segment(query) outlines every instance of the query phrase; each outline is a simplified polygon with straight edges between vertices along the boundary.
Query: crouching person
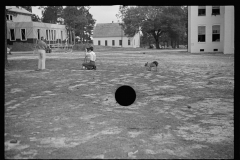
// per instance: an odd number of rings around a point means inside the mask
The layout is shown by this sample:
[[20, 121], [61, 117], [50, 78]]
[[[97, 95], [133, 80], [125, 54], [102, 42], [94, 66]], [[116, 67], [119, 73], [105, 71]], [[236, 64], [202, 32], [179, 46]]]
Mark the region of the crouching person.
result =
[[42, 40], [44, 40], [42, 36], [40, 41], [39, 39], [36, 46], [36, 51], [38, 54], [38, 69], [36, 70], [44, 70], [45, 68], [46, 54], [47, 44]]
[[[83, 65], [82, 63], [83, 69], [90, 69], [88, 70], [92, 69], [96, 70], [96, 66], [95, 63], [96, 59], [96, 55], [93, 51], [93, 47], [92, 46], [88, 48], [87, 47], [84, 61]], [[88, 61], [89, 59], [89, 63]]]

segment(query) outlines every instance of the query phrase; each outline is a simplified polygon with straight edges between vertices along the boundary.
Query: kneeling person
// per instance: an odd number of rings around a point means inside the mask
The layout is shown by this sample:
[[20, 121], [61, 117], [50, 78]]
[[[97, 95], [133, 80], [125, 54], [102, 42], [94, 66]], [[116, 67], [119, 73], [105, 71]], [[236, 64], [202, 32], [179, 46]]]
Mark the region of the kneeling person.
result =
[[88, 59], [91, 61], [89, 62], [85, 62], [82, 64], [83, 68], [89, 69], [93, 69], [96, 70], [96, 66], [95, 63], [96, 59], [96, 55], [93, 51], [93, 47], [89, 47], [88, 49], [87, 47], [87, 51], [85, 56], [85, 60]]

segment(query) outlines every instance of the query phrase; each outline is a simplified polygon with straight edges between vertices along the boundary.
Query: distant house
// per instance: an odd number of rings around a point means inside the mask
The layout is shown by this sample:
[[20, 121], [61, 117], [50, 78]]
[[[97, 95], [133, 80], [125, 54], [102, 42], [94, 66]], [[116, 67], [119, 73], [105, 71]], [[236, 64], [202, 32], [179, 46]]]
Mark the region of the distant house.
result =
[[32, 13], [23, 8], [19, 7], [19, 8], [15, 6], [6, 6], [7, 12], [7, 13], [6, 17], [8, 21], [17, 22], [28, 22], [32, 21], [31, 14], [32, 16]]
[[119, 47], [134, 47], [132, 48], [140, 47], [140, 33], [137, 33], [135, 36], [131, 37], [127, 37], [121, 27], [119, 23], [97, 23], [95, 27], [93, 33], [93, 44], [96, 45], [106, 46]]
[[6, 6], [7, 12], [6, 19], [7, 17], [7, 44], [12, 46], [14, 42], [31, 43], [36, 43], [36, 40], [41, 38], [42, 36], [46, 39], [48, 44], [62, 43], [62, 41], [66, 39], [68, 35], [71, 35], [67, 31], [65, 27], [65, 25], [54, 24], [38, 22], [33, 22], [31, 17], [32, 13], [28, 11], [23, 8], [18, 8], [14, 6]]
[[234, 53], [234, 6], [188, 6], [188, 52], [192, 53], [203, 52], [222, 52], [225, 54], [229, 54]]

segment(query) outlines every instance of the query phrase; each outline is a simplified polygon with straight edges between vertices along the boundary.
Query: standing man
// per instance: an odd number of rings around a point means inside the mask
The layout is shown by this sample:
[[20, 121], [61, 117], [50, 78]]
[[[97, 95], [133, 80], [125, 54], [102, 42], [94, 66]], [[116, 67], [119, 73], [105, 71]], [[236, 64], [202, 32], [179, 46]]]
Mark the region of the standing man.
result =
[[36, 70], [43, 70], [45, 69], [46, 53], [47, 45], [44, 41], [44, 39], [45, 38], [41, 37], [41, 40], [37, 40], [36, 48], [38, 55], [38, 69]]
[[93, 69], [96, 70], [96, 66], [95, 63], [96, 59], [96, 55], [93, 51], [93, 47], [92, 46], [86, 49], [87, 51], [85, 56], [85, 60], [88, 59], [90, 60], [90, 62], [86, 62], [84, 61], [83, 65], [82, 63], [83, 68], [89, 69]]

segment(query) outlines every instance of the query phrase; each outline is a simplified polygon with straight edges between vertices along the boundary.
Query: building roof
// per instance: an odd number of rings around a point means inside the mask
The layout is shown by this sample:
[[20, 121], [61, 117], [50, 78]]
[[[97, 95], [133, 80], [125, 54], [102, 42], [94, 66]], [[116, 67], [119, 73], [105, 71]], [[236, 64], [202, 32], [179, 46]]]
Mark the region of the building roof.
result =
[[16, 6], [6, 6], [6, 8], [8, 11], [20, 13], [29, 14], [31, 15], [34, 14], [21, 7], [17, 8]]
[[93, 33], [93, 38], [111, 37], [119, 37], [124, 36], [124, 31], [122, 30], [120, 25], [118, 24], [120, 23], [97, 23], [95, 27]]
[[36, 22], [31, 22], [33, 21], [27, 22], [17, 22], [7, 21], [7, 26], [11, 28], [34, 28], [32, 27], [37, 28], [53, 29], [60, 29], [65, 30], [65, 25], [53, 24], [48, 23]]

